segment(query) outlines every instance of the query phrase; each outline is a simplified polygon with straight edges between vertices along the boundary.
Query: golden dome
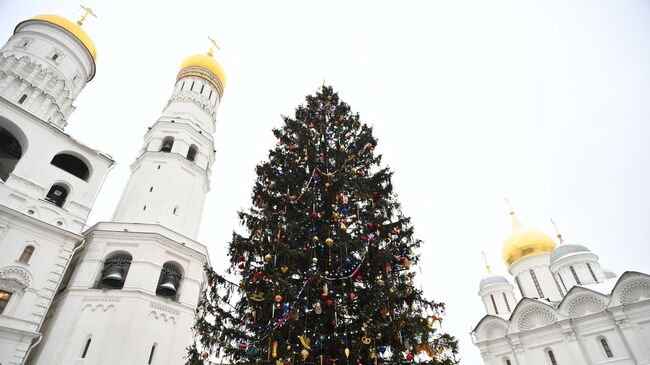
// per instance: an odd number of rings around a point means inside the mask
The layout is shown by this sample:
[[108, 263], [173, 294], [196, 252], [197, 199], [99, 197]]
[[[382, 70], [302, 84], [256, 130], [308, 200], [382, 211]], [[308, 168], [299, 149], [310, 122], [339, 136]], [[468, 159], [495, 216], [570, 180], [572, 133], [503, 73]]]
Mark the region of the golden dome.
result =
[[212, 57], [208, 55], [200, 54], [190, 56], [183, 61], [180, 67], [180, 71], [190, 67], [199, 67], [207, 70], [219, 79], [224, 89], [226, 85], [226, 78], [225, 73], [221, 65]]
[[551, 237], [540, 231], [522, 226], [515, 217], [514, 212], [511, 212], [513, 229], [511, 235], [505, 240], [502, 252], [503, 259], [509, 267], [520, 260], [526, 257], [544, 253], [551, 253], [556, 246], [556, 244]]
[[96, 50], [94, 43], [87, 33], [78, 25], [60, 16], [49, 14], [39, 15], [32, 18], [32, 20], [40, 20], [48, 22], [63, 28], [69, 32], [77, 38], [87, 49], [95, 62], [97, 57]]

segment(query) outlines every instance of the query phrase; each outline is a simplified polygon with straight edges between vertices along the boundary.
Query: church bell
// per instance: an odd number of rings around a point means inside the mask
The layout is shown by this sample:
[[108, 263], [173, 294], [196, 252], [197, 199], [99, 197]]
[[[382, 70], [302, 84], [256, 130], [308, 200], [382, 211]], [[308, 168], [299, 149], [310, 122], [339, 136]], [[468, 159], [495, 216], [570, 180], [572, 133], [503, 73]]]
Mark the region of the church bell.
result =
[[179, 286], [180, 280], [180, 274], [173, 270], [167, 268], [163, 268], [157, 289], [157, 294], [167, 297], [172, 297], [176, 295]]
[[113, 264], [115, 265], [108, 266], [104, 271], [102, 278], [102, 283], [107, 286], [115, 288], [121, 288], [124, 283], [124, 269], [122, 266]]

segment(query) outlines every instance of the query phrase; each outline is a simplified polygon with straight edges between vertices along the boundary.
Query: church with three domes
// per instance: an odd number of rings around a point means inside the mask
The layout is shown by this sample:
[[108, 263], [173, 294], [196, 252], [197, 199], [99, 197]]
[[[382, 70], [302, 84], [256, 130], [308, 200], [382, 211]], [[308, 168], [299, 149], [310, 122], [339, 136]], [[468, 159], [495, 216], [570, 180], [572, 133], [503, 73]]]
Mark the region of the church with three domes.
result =
[[[487, 313], [474, 327], [471, 333], [473, 342], [477, 346], [486, 365], [631, 364], [650, 364], [650, 274], [628, 271], [619, 276], [601, 267], [598, 256], [583, 245], [564, 242], [561, 234], [557, 234], [559, 246], [546, 232], [525, 227], [512, 211], [512, 232], [503, 245], [503, 260], [515, 283], [514, 287], [507, 277], [492, 274], [486, 259], [488, 275], [480, 281], [478, 294]], [[516, 285], [520, 299], [515, 292]]]
[[170, 74], [171, 97], [165, 104], [161, 115], [145, 132], [142, 146], [131, 166], [131, 174], [111, 220], [88, 227], [86, 222], [107, 173], [114, 163], [110, 156], [76, 140], [65, 131], [77, 97], [95, 75], [97, 58], [96, 46], [81, 26], [92, 9], [84, 8], [87, 13], [76, 23], [55, 15], [40, 15], [19, 23], [13, 34], [0, 50], [0, 253], [0, 364], [181, 364], [193, 339], [192, 328], [196, 306], [205, 282], [204, 266], [209, 265], [208, 248], [196, 240], [215, 156], [214, 136], [217, 112], [226, 84], [225, 72], [212, 53], [193, 55], [183, 61], [175, 78]]

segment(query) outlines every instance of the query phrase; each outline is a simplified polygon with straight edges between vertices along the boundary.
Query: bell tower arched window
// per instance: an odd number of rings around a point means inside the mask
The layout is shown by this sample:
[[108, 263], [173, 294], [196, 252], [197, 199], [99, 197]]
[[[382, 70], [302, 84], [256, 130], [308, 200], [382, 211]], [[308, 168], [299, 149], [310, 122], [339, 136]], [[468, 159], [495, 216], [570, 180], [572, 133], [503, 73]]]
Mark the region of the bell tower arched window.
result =
[[600, 342], [604, 350], [606, 355], [608, 358], [612, 358], [614, 357], [610, 347], [606, 339], [601, 337]]
[[163, 138], [160, 150], [160, 152], [171, 152], [174, 142], [174, 137], [170, 136], [168, 136]]
[[124, 285], [132, 260], [132, 256], [128, 253], [124, 252], [116, 252], [108, 256], [104, 263], [99, 286], [100, 288], [115, 289], [122, 289]]
[[189, 149], [186, 158], [190, 161], [194, 161], [197, 153], [197, 146], [193, 144], [189, 147]]
[[88, 182], [90, 171], [86, 163], [79, 158], [73, 155], [65, 153], [59, 153], [51, 160], [51, 164], [81, 179]]
[[34, 252], [34, 246], [29, 245], [24, 248], [22, 253], [18, 261], [21, 263], [26, 264], [28, 263], [32, 256]]
[[54, 184], [50, 189], [45, 198], [46, 201], [50, 202], [59, 207], [63, 206], [69, 193], [67, 188], [61, 184]]
[[176, 300], [178, 292], [180, 288], [180, 283], [183, 275], [182, 267], [178, 264], [174, 262], [168, 262], [164, 264], [159, 277], [158, 284], [156, 290], [156, 295], [174, 300]]
[[0, 127], [0, 180], [6, 181], [22, 156], [23, 152], [23, 148], [18, 140], [14, 135], [4, 128]]

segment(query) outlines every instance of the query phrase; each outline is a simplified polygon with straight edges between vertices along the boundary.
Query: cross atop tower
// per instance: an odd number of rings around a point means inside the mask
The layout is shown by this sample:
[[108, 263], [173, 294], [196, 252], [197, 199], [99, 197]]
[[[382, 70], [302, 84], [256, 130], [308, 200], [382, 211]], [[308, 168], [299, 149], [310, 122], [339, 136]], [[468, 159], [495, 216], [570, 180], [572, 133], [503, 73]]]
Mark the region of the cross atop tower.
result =
[[77, 22], [78, 26], [82, 26], [88, 15], [93, 15], [91, 16], [97, 17], [97, 16], [93, 11], [92, 9], [83, 5], [80, 5], [81, 7], [85, 12], [82, 16]]
[[487, 273], [490, 274], [492, 273], [491, 268], [487, 260], [486, 255], [482, 250], [481, 253], [483, 257], [484, 262], [486, 266]]
[[220, 49], [220, 48], [214, 39], [209, 36], [207, 37], [211, 43], [211, 45], [209, 50], [207, 54], [208, 56], [212, 57], [214, 53], [214, 48]]

